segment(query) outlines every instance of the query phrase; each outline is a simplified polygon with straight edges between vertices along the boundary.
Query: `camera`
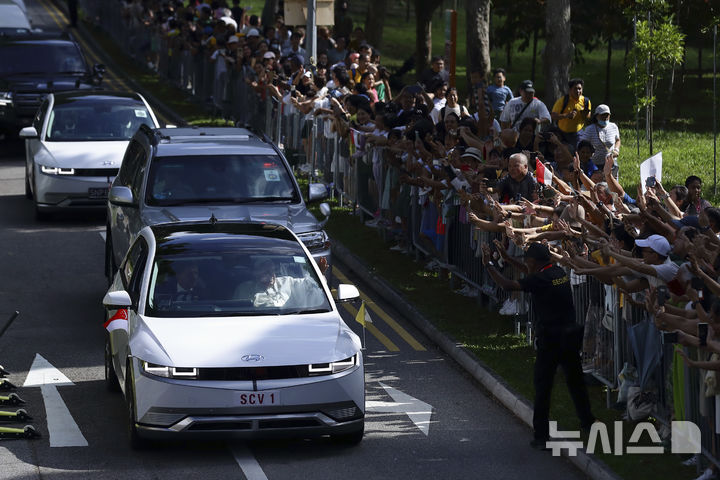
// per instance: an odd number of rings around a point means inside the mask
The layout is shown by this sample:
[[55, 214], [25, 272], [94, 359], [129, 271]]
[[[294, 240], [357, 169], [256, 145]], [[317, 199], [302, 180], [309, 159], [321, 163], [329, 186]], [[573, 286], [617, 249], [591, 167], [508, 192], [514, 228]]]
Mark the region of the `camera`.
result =
[[697, 329], [699, 341], [699, 345], [702, 346], [706, 346], [707, 344], [708, 327], [708, 323], [699, 322], [697, 326]]
[[679, 338], [678, 337], [678, 333], [679, 332], [676, 331], [672, 332], [662, 332], [662, 343], [665, 344], [671, 344], [678, 343]]
[[656, 186], [656, 178], [653, 176], [651, 176], [646, 179], [646, 186], [647, 188], [651, 188]]

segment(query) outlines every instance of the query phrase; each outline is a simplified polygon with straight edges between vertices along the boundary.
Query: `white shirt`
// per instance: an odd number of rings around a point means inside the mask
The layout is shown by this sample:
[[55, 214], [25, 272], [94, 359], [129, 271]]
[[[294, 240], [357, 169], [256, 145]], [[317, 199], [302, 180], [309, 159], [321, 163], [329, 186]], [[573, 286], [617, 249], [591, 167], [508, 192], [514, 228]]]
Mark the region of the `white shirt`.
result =
[[253, 306], [276, 307], [281, 307], [286, 305], [291, 298], [293, 299], [292, 305], [300, 308], [304, 307], [320, 305], [324, 303], [324, 299], [322, 298], [323, 290], [314, 280], [308, 277], [297, 278], [290, 276], [276, 277], [271, 286], [265, 290], [254, 295], [253, 300]]
[[620, 139], [619, 129], [614, 122], [609, 122], [604, 128], [600, 128], [597, 124], [592, 124], [579, 131], [578, 137], [578, 141], [586, 140], [591, 143], [595, 151], [591, 160], [601, 168], [604, 166], [607, 155], [611, 152], [614, 147], [616, 140]]
[[[519, 126], [523, 119], [528, 118], [535, 118], [539, 120], [545, 119], [550, 120], [550, 114], [544, 103], [538, 99], [534, 97], [528, 106], [524, 103], [522, 97], [515, 97], [507, 103], [500, 117], [500, 121], [510, 123], [513, 130], [518, 130]], [[521, 111], [523, 115], [517, 118]]]

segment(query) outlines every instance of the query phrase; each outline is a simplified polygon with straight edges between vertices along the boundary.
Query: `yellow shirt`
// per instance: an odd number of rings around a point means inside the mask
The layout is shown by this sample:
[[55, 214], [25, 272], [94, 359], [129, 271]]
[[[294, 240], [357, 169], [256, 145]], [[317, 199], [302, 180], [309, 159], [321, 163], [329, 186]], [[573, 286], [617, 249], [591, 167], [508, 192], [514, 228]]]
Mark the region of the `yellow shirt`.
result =
[[[573, 103], [571, 96], [564, 110], [562, 106], [564, 102], [564, 96], [559, 98], [555, 103], [552, 109], [552, 112], [563, 114], [571, 113], [574, 110], [578, 112], [574, 119], [564, 118], [558, 120], [558, 127], [564, 132], [570, 133], [580, 131], [585, 125], [587, 121], [587, 112], [584, 112], [585, 108], [585, 97], [581, 94], [577, 102]], [[592, 110], [589, 98], [587, 104], [588, 111]]]

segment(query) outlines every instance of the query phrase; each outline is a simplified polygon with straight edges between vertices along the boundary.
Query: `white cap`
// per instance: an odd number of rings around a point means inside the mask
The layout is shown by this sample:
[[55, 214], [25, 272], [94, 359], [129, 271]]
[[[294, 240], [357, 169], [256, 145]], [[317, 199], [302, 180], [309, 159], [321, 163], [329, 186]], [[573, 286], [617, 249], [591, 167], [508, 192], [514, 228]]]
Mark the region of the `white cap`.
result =
[[248, 31], [246, 35], [247, 36], [249, 37], [254, 36], [259, 36], [259, 32], [257, 29], [253, 28], [249, 30]]
[[235, 35], [231, 35], [228, 39], [226, 43], [228, 44], [235, 43], [239, 42], [239, 38]]
[[609, 114], [611, 113], [610, 109], [607, 105], [603, 104], [601, 104], [596, 107], [595, 111], [595, 115], [605, 114]]
[[270, 51], [266, 51], [263, 56], [264, 59], [272, 59], [276, 58], [276, 56], [274, 52]]
[[665, 257], [670, 253], [671, 248], [669, 243], [667, 239], [660, 235], [651, 235], [645, 239], [641, 239], [635, 240], [636, 245], [640, 247], [650, 248], [658, 254]]

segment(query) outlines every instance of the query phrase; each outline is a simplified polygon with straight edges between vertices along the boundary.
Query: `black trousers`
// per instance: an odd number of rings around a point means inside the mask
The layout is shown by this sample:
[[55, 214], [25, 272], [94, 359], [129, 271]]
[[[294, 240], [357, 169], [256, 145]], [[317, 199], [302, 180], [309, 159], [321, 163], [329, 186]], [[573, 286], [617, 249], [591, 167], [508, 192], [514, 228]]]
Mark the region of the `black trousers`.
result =
[[533, 423], [535, 439], [547, 440], [549, 436], [549, 415], [551, 395], [555, 374], [558, 366], [562, 366], [566, 379], [568, 388], [576, 410], [582, 428], [589, 428], [595, 420], [592, 414], [587, 389], [583, 379], [581, 362], [578, 350], [572, 341], [572, 348], [558, 343], [548, 344], [539, 341], [536, 356], [536, 360], [534, 368], [534, 375], [535, 397]]

